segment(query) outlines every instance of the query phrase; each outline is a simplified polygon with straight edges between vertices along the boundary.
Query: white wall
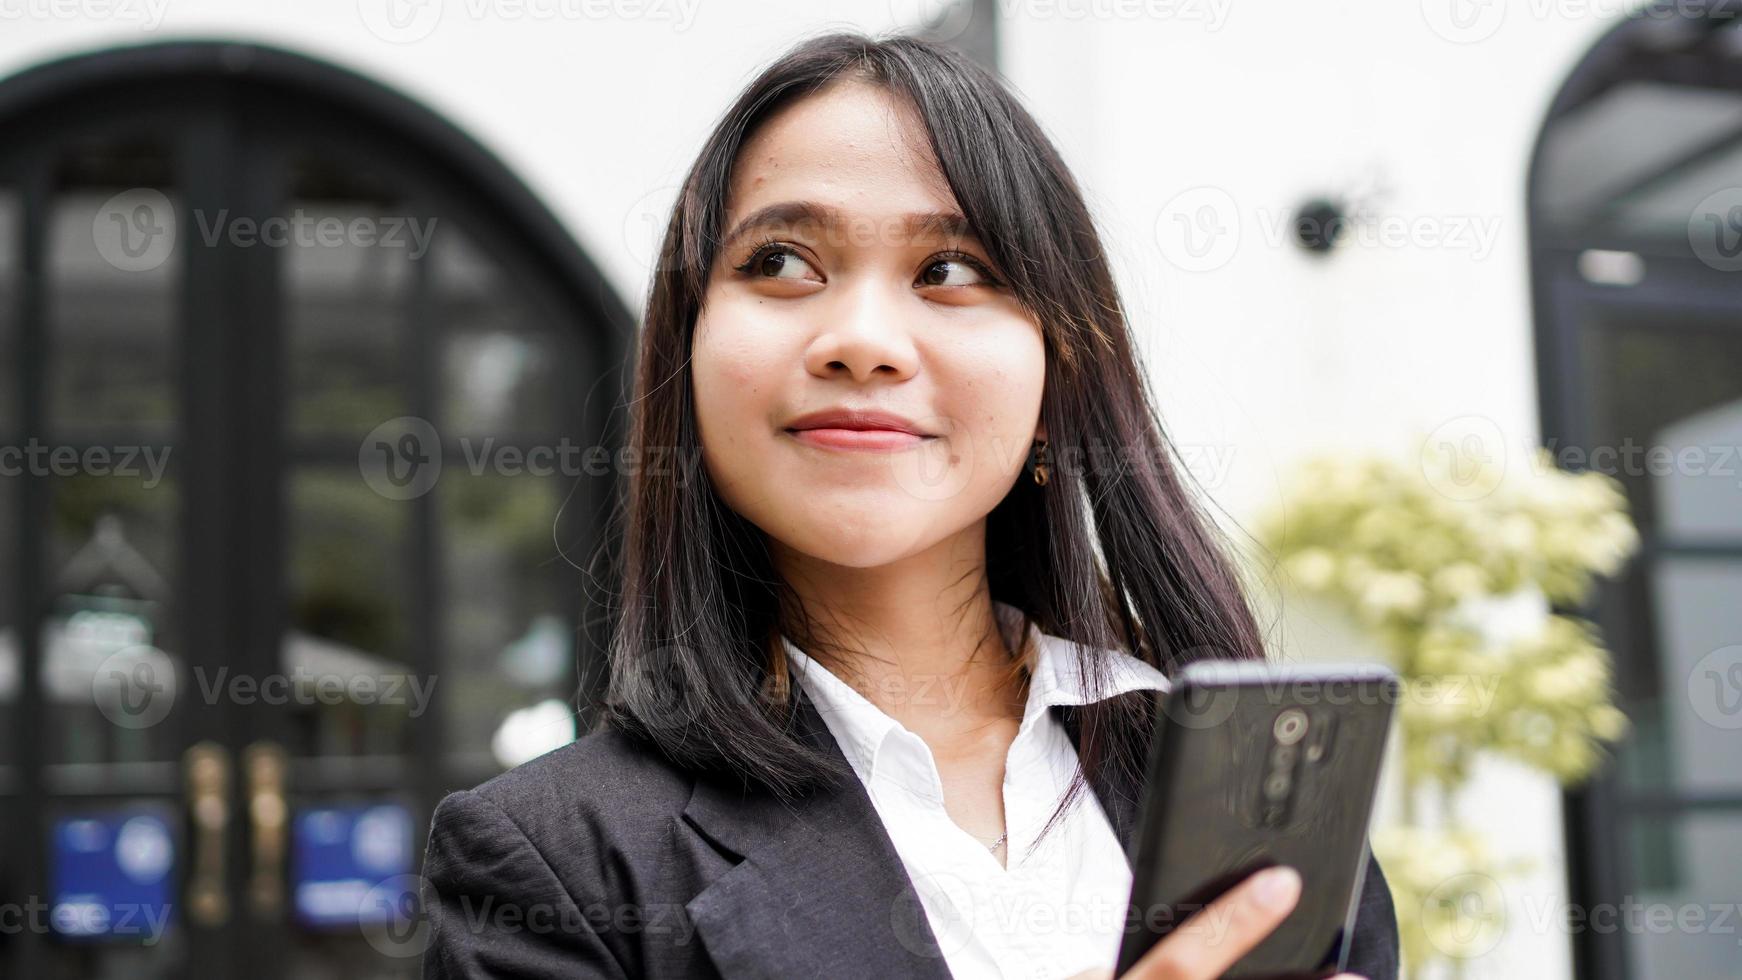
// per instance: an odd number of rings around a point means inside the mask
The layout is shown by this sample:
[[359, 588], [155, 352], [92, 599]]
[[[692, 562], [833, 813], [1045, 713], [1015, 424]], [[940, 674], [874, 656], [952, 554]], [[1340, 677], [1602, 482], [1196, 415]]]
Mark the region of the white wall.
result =
[[[1562, 78], [1619, 12], [1613, 5], [1465, 4], [1471, 23], [1451, 19], [1452, 0], [1274, 3], [1204, 1], [1157, 5], [1163, 16], [1112, 16], [1069, 23], [1038, 2], [1007, 31], [1006, 67], [1094, 197], [1122, 265], [1122, 281], [1172, 436], [1232, 524], [1281, 504], [1290, 463], [1324, 449], [1383, 450], [1413, 459], [1426, 435], [1443, 426], [1478, 433], [1517, 464], [1538, 439], [1523, 203], [1526, 166], [1542, 116]], [[1481, 768], [1464, 819], [1491, 832], [1500, 853], [1536, 858], [1540, 871], [1505, 891], [1509, 925], [1502, 943], [1466, 973], [1469, 977], [1569, 976], [1569, 937], [1552, 923], [1566, 901], [1558, 790], [1544, 778], [1502, 763]], [[1368, 198], [1380, 220], [1327, 259], [1309, 255], [1288, 241], [1286, 220], [1302, 200], [1329, 193]], [[1321, 609], [1290, 608], [1277, 624], [1289, 657], [1328, 659], [1378, 656]], [[1174, 217], [1202, 214], [1222, 235], [1187, 244]], [[1395, 785], [1377, 820], [1396, 812]]]
[[[1327, 447], [1416, 452], [1421, 433], [1470, 416], [1517, 452], [1537, 441], [1521, 202], [1526, 161], [1541, 115], [1559, 80], [1617, 12], [1615, 3], [1540, 0], [1508, 5], [1475, 0], [1265, 0], [1001, 0], [1004, 69], [1075, 167], [1105, 228], [1172, 435], [1193, 457], [1200, 480], [1237, 522], [1278, 504], [1288, 463]], [[560, 216], [633, 308], [643, 298], [652, 231], [708, 126], [751, 73], [800, 34], [834, 24], [878, 31], [933, 5], [931, 0], [729, 3], [722, 0], [529, 0], [425, 0], [402, 30], [385, 20], [388, 0], [216, 2], [209, 0], [0, 0], [0, 76], [62, 53], [183, 36], [263, 40], [350, 67], [419, 97], [501, 155]], [[1485, 777], [1476, 814], [1516, 850], [1547, 858], [1548, 867], [1517, 899], [1560, 901], [1558, 794], [1542, 780], [1506, 771]], [[1357, 240], [1322, 262], [1281, 239], [1290, 210], [1309, 194], [1364, 193], [1384, 219], [1414, 230], [1415, 244]], [[1519, 916], [1503, 947], [1472, 976], [1567, 976], [1566, 937], [1557, 930], [1531, 931]], [[1294, 655], [1323, 657], [1348, 652], [1334, 625], [1297, 614], [1284, 624]], [[1201, 262], [1186, 251], [1175, 215], [1197, 216], [1226, 232]], [[641, 16], [590, 17], [601, 9], [642, 10]]]

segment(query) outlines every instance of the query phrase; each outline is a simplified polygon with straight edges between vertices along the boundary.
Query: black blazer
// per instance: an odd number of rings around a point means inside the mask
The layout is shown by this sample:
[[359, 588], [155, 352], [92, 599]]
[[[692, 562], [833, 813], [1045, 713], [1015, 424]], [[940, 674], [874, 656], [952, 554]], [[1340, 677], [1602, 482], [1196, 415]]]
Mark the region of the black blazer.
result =
[[[434, 813], [424, 871], [424, 905], [431, 929], [423, 965], [425, 978], [496, 977], [949, 978], [950, 974], [910, 879], [863, 786], [855, 778], [789, 807], [766, 793], [744, 793], [679, 771], [647, 746], [616, 731], [599, 731], [441, 802]], [[1398, 971], [1398, 937], [1391, 895], [1377, 862], [1369, 859], [1347, 969], [1375, 980], [1394, 980]], [[1120, 839], [1130, 848], [1139, 788], [1090, 782]], [[800, 686], [794, 733], [840, 757], [839, 746]], [[1075, 745], [1079, 734], [1071, 705], [1053, 706]]]

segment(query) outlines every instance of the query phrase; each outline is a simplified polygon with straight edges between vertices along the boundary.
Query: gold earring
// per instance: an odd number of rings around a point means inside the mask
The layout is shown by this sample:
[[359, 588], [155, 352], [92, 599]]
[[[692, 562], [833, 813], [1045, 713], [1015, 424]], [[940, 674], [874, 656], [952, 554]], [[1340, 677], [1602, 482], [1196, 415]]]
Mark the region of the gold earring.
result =
[[1045, 439], [1037, 441], [1037, 448], [1036, 461], [1033, 472], [1033, 477], [1035, 484], [1043, 486], [1047, 484], [1049, 477], [1049, 472], [1046, 460], [1047, 443]]

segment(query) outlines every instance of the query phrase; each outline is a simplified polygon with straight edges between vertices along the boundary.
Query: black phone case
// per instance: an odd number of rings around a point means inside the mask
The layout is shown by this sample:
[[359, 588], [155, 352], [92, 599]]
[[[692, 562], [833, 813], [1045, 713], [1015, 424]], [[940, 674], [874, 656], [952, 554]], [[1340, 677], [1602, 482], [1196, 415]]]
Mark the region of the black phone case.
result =
[[1396, 674], [1381, 665], [1337, 666], [1276, 665], [1260, 662], [1212, 661], [1189, 665], [1176, 676], [1170, 693], [1157, 696], [1158, 713], [1138, 831], [1132, 840], [1133, 891], [1116, 976], [1124, 973], [1161, 938], [1197, 910], [1258, 869], [1282, 863], [1297, 868], [1303, 879], [1302, 895], [1287, 919], [1223, 975], [1238, 980], [1330, 977], [1343, 967], [1367, 857], [1367, 833], [1393, 707], [1400, 689]]

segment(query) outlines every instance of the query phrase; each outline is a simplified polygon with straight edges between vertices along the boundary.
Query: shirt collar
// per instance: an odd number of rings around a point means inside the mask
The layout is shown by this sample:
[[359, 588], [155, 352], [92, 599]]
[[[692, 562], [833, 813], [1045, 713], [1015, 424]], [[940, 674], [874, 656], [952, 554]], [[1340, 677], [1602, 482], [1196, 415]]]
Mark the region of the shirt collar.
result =
[[[1021, 730], [1029, 729], [1053, 705], [1082, 705], [1138, 690], [1169, 691], [1171, 681], [1157, 668], [1121, 650], [1102, 648], [1092, 651], [1106, 668], [1102, 686], [1093, 689], [1079, 668], [1078, 651], [1085, 648], [1071, 640], [1045, 633], [1032, 620], [1027, 627], [1027, 638], [1035, 644], [1036, 654]], [[861, 779], [869, 780], [882, 745], [895, 732], [916, 740], [910, 731], [821, 664], [809, 657], [783, 635], [781, 639], [790, 666]], [[1024, 613], [1010, 604], [993, 599], [994, 612], [1007, 635], [1015, 630]]]

